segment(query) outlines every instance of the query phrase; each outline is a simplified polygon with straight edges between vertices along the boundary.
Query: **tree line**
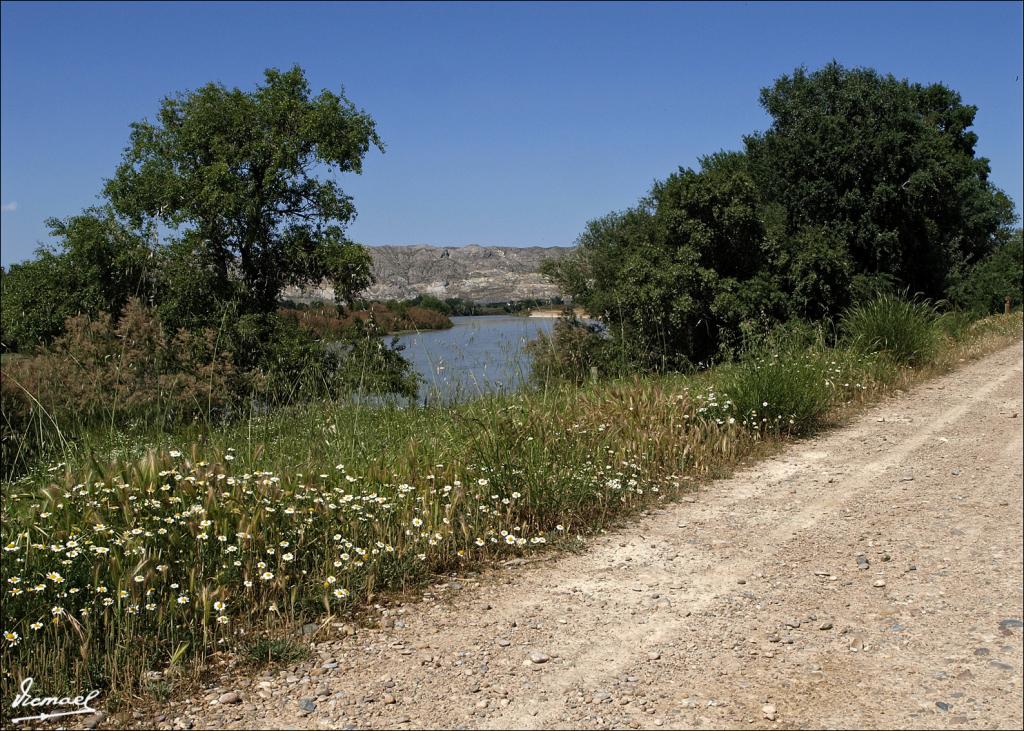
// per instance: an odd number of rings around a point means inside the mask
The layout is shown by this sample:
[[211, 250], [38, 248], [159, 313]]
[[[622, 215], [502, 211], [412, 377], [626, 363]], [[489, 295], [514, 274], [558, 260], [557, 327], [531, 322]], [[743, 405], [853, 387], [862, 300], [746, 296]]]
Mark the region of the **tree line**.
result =
[[338, 173], [361, 173], [364, 156], [373, 147], [384, 149], [373, 119], [340, 93], [324, 90], [314, 96], [301, 67], [283, 71], [270, 68], [252, 92], [214, 83], [163, 99], [155, 117], [133, 123], [121, 161], [102, 187], [102, 204], [65, 219], [47, 221], [55, 245], [39, 249], [34, 260], [11, 266], [2, 279], [3, 306], [0, 337], [4, 350], [39, 354], [67, 335], [69, 324], [82, 316], [91, 323], [106, 315], [113, 329], [131, 300], [170, 337], [179, 332], [209, 333], [240, 375], [239, 392], [247, 395], [253, 382], [273, 391], [289, 391], [313, 365], [320, 385], [339, 386], [330, 376], [357, 361], [361, 372], [386, 373], [384, 378], [360, 378], [360, 383], [371, 389], [415, 393], [415, 380], [407, 363], [364, 328], [352, 334], [346, 348], [324, 349], [311, 334], [276, 313], [283, 288], [326, 279], [334, 285], [336, 304], [342, 311], [372, 282], [371, 259], [364, 248], [346, 238], [344, 229], [356, 216], [354, 203], [335, 181]]
[[571, 257], [544, 263], [545, 274], [606, 327], [603, 341], [581, 324], [558, 329], [564, 345], [591, 353], [580, 363], [612, 362], [629, 369], [666, 370], [690, 367], [734, 355], [751, 332], [794, 320], [822, 320], [883, 292], [898, 292], [989, 313], [1008, 296], [1021, 303], [1021, 235], [1012, 201], [989, 181], [990, 162], [976, 154], [977, 135], [971, 130], [977, 110], [945, 85], [912, 83], [865, 68], [846, 68], [834, 61], [813, 73], [801, 67], [761, 91], [760, 103], [772, 120], [769, 129], [743, 137], [741, 150], [716, 152], [700, 159], [698, 169], [682, 168], [657, 183], [636, 205], [589, 222]]

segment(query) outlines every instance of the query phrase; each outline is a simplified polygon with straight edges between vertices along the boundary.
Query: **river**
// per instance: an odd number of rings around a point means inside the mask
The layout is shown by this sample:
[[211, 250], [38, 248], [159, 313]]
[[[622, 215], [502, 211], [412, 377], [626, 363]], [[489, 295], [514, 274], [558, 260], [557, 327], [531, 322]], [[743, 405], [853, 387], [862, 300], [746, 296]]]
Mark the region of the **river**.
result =
[[418, 399], [420, 403], [437, 399], [448, 401], [462, 400], [489, 392], [517, 389], [530, 375], [530, 358], [524, 350], [525, 343], [543, 333], [550, 333], [557, 319], [544, 317], [499, 316], [452, 316], [453, 327], [446, 330], [425, 331], [395, 336], [400, 346], [404, 346], [402, 353], [412, 364], [423, 380]]

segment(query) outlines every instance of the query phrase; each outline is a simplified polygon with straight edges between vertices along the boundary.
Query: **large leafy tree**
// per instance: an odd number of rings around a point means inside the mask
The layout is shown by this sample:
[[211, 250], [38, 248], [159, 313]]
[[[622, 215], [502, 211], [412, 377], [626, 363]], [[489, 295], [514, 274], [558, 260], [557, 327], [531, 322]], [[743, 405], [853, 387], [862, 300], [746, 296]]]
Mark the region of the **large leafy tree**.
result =
[[975, 155], [976, 136], [971, 130], [976, 110], [946, 86], [914, 84], [867, 69], [847, 69], [833, 62], [812, 74], [800, 68], [761, 91], [761, 102], [773, 120], [767, 132], [747, 136], [743, 153], [719, 153], [702, 159], [700, 171], [682, 169], [657, 185], [636, 207], [592, 221], [579, 239], [574, 256], [547, 265], [545, 272], [590, 313], [603, 321], [622, 348], [652, 367], [676, 367], [735, 350], [745, 333], [790, 318], [817, 319], [834, 315], [855, 300], [887, 287], [905, 288], [938, 299], [955, 284], [959, 299], [983, 299], [978, 292], [1008, 289], [1002, 278], [1014, 248], [1000, 249], [997, 257], [985, 258], [1004, 240], [1015, 217], [1010, 200], [990, 183], [988, 161]]
[[578, 240], [574, 255], [546, 265], [545, 272], [592, 315], [601, 319], [633, 360], [657, 369], [677, 367], [714, 357], [739, 329], [743, 321], [780, 307], [773, 291], [764, 226], [758, 207], [758, 195], [742, 153], [719, 153], [701, 159], [701, 170], [682, 169], [654, 186], [649, 195], [633, 208], [592, 221]]
[[[862, 68], [848, 69], [834, 62], [812, 73], [800, 68], [761, 91], [761, 103], [773, 120], [769, 130], [745, 138], [747, 152], [762, 198], [782, 212], [784, 256], [801, 270], [796, 273], [809, 314], [823, 314], [846, 305], [850, 293], [841, 280], [868, 277], [892, 278], [901, 285], [932, 297], [941, 297], [954, 274], [991, 251], [999, 231], [1013, 221], [1012, 202], [989, 182], [989, 161], [975, 155], [976, 135], [971, 129], [977, 108], [963, 103], [958, 93], [940, 84], [920, 85]], [[815, 250], [815, 242], [828, 242], [827, 250]], [[806, 265], [821, 262], [820, 272]]]
[[266, 70], [264, 83], [251, 92], [212, 83], [197, 90], [164, 99], [155, 121], [134, 122], [128, 147], [114, 177], [106, 182], [105, 193], [118, 211], [137, 224], [155, 220], [174, 230], [184, 230], [183, 252], [206, 265], [220, 297], [236, 302], [243, 313], [272, 313], [283, 286], [330, 279], [340, 302], [348, 302], [371, 282], [370, 258], [363, 248], [345, 239], [344, 228], [355, 216], [353, 202], [328, 174], [361, 171], [363, 158], [371, 146], [382, 147], [371, 116], [355, 108], [344, 95], [325, 90], [313, 97], [303, 71], [297, 66], [288, 71]]

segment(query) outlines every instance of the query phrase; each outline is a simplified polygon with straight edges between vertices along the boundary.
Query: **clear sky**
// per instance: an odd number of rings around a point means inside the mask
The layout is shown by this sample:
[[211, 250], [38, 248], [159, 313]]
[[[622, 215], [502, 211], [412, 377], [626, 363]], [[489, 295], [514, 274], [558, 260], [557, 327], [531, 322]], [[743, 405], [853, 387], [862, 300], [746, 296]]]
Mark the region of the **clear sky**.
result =
[[977, 107], [978, 153], [991, 159], [993, 181], [1022, 205], [1022, 6], [1019, 2], [992, 3], [708, 4], [561, 4], [39, 3], [2, 2], [1, 149], [2, 263], [24, 260], [46, 236], [44, 219], [70, 215], [96, 202], [104, 178], [111, 175], [127, 140], [129, 122], [154, 114], [162, 96], [213, 81], [252, 89], [266, 67], [304, 66], [314, 90], [339, 88], [375, 118], [388, 150], [369, 154], [363, 176], [342, 176], [343, 189], [354, 196], [359, 215], [349, 235], [365, 244], [405, 243], [523, 245], [570, 245], [589, 219], [631, 205], [659, 178], [707, 153], [740, 146], [741, 135], [768, 126], [757, 101], [759, 89], [801, 64], [814, 70], [834, 58], [848, 66], [867, 66], [918, 82], [944, 82]]

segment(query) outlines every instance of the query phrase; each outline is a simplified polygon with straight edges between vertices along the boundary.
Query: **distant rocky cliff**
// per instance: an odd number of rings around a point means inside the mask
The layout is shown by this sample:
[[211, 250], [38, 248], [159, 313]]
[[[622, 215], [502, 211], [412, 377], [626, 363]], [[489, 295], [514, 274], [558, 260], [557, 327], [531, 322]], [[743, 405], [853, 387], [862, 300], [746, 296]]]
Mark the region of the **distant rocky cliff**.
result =
[[[372, 256], [376, 284], [363, 294], [366, 298], [377, 300], [412, 298], [421, 294], [428, 294], [443, 298], [457, 297], [482, 303], [553, 297], [560, 294], [557, 287], [545, 281], [539, 273], [541, 261], [546, 258], [560, 258], [572, 250], [567, 247], [488, 247], [473, 245], [454, 247], [439, 247], [427, 245], [395, 245], [367, 247]], [[333, 299], [333, 291], [327, 282], [315, 287], [286, 290], [285, 297], [296, 299]]]

